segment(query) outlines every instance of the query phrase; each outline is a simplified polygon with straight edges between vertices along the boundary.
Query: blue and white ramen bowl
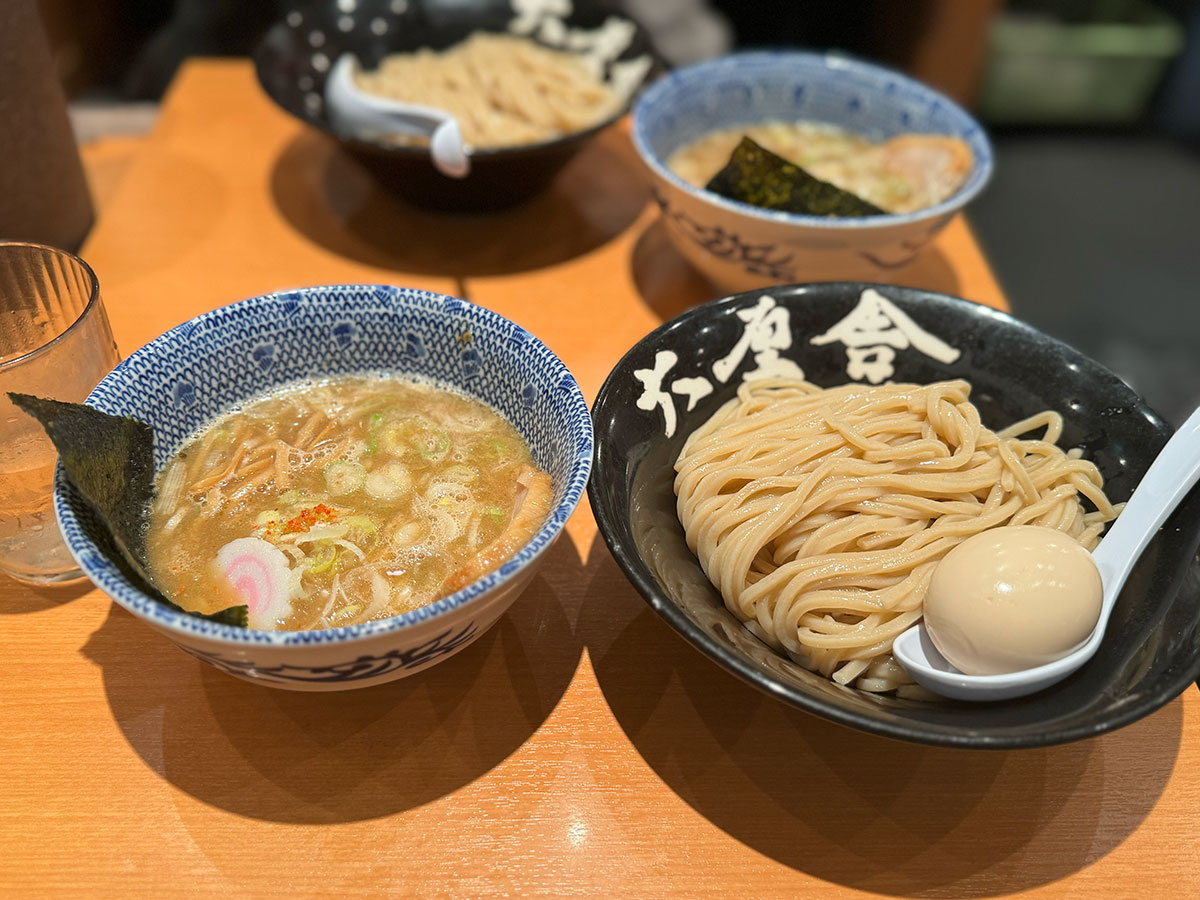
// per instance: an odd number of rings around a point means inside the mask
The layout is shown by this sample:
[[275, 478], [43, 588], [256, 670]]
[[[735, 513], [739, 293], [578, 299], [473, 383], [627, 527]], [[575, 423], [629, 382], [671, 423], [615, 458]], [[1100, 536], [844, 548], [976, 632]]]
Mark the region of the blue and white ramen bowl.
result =
[[[634, 107], [633, 144], [653, 177], [653, 188], [668, 235], [681, 254], [717, 286], [734, 292], [783, 283], [831, 280], [888, 280], [887, 271], [906, 264], [986, 185], [993, 167], [992, 148], [981, 126], [950, 99], [928, 87], [892, 70], [836, 55], [794, 51], [754, 51], [727, 56], [674, 71], [645, 90]], [[710, 132], [773, 120], [818, 122], [833, 125], [879, 142], [904, 133], [942, 134], [960, 138], [969, 145], [974, 163], [961, 189], [942, 203], [910, 213], [850, 218], [817, 217], [769, 210], [734, 201], [688, 183], [667, 169], [667, 161], [674, 152]]]
[[527, 585], [582, 496], [592, 463], [593, 433], [588, 409], [575, 379], [560, 360], [536, 338], [504, 317], [460, 299], [422, 291], [375, 285], [340, 285], [274, 293], [235, 303], [185, 322], [131, 354], [98, 385], [86, 403], [107, 413], [135, 417], [154, 428], [156, 472], [196, 431], [234, 406], [287, 383], [306, 378], [351, 373], [391, 373], [428, 379], [475, 397], [500, 412], [527, 441], [539, 466], [553, 476], [553, 508], [539, 532], [510, 560], [472, 584], [424, 608], [369, 623], [324, 630], [274, 632], [227, 626], [171, 610], [133, 586], [96, 544], [96, 520], [59, 469], [55, 483], [55, 510], [68, 546], [83, 571], [116, 602], [194, 656], [240, 678], [275, 687], [306, 691], [330, 691], [370, 686], [407, 676], [433, 665], [470, 644], [494, 624]]

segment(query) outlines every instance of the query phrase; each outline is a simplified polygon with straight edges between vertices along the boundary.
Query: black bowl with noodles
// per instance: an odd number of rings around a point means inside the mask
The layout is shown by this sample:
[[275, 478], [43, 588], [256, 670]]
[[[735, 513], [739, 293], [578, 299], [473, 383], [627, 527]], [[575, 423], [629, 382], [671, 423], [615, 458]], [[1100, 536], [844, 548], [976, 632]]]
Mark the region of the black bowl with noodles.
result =
[[[556, 4], [523, 4], [505, 0], [320, 0], [288, 13], [268, 30], [253, 54], [258, 81], [271, 99], [292, 115], [334, 137], [381, 183], [409, 201], [425, 207], [456, 211], [483, 211], [513, 206], [543, 189], [586, 142], [628, 110], [628, 103], [615, 115], [586, 130], [538, 143], [472, 151], [469, 174], [460, 180], [446, 176], [434, 168], [426, 147], [405, 146], [343, 133], [332, 124], [325, 108], [324, 87], [331, 65], [344, 53], [354, 53], [366, 69], [374, 69], [386, 55], [426, 48], [443, 51], [477, 32], [512, 33], [513, 28], [538, 40], [566, 29], [595, 30], [612, 16], [631, 21], [602, 0], [573, 0], [568, 15], [555, 16]], [[633, 39], [614, 60], [618, 62], [645, 56], [652, 64], [650, 73], [661, 69], [646, 33], [634, 23]], [[516, 7], [534, 10], [522, 14]]]
[[843, 687], [790, 661], [751, 635], [727, 609], [686, 544], [673, 490], [674, 463], [688, 435], [732, 397], [746, 375], [781, 358], [796, 362], [810, 381], [824, 387], [869, 379], [921, 383], [960, 378], [968, 380], [985, 425], [997, 430], [1044, 409], [1057, 409], [1065, 417], [1063, 448], [1079, 447], [1100, 468], [1110, 500], [1127, 499], [1172, 429], [1115, 375], [1069, 346], [1003, 313], [956, 298], [914, 289], [856, 283], [831, 283], [755, 290], [698, 306], [651, 332], [625, 355], [606, 380], [593, 409], [597, 449], [588, 493], [600, 530], [621, 568], [654, 610], [689, 643], [726, 670], [784, 702], [845, 725], [897, 739], [966, 748], [1022, 748], [1061, 743], [1094, 736], [1127, 725], [1172, 700], [1200, 675], [1200, 564], [1200, 491], [1193, 491], [1152, 542], [1121, 593], [1098, 653], [1074, 675], [1039, 694], [1016, 700], [976, 704], [908, 699]]

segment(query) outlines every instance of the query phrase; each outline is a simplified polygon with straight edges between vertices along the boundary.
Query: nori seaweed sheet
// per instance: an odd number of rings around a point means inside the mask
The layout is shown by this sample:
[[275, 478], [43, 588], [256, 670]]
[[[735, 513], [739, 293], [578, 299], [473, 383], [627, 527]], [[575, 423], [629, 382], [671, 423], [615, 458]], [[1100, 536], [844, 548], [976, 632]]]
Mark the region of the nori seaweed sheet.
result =
[[241, 604], [207, 616], [186, 610], [168, 600], [155, 584], [147, 568], [145, 542], [150, 504], [154, 493], [153, 454], [153, 432], [150, 426], [133, 418], [109, 415], [86, 405], [46, 399], [20, 393], [7, 394], [14, 404], [40, 422], [59, 453], [67, 478], [91, 508], [103, 529], [95, 537], [98, 548], [114, 563], [135, 587], [172, 609], [212, 621], [244, 627], [248, 624], [248, 608]]
[[857, 217], [886, 214], [884, 210], [834, 185], [816, 178], [799, 166], [766, 149], [747, 136], [743, 136], [726, 165], [711, 178], [705, 188], [728, 198], [763, 208], [801, 214], [828, 217]]

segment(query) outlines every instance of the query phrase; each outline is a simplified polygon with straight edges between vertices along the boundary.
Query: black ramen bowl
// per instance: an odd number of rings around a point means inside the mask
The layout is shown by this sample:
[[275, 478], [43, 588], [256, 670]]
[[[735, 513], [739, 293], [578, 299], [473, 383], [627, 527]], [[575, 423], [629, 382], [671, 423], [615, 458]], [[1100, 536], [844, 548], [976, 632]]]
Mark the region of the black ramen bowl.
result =
[[[367, 69], [374, 69], [386, 55], [426, 48], [445, 50], [477, 32], [505, 32], [518, 14], [509, 0], [322, 0], [290, 12], [268, 30], [253, 55], [258, 80], [268, 95], [287, 112], [336, 138], [379, 182], [414, 204], [436, 209], [459, 211], [484, 211], [511, 207], [543, 189], [585, 143], [629, 108], [590, 128], [548, 141], [513, 147], [474, 150], [470, 155], [471, 173], [461, 180], [445, 176], [434, 167], [427, 148], [392, 144], [341, 132], [329, 121], [324, 102], [325, 81], [333, 63], [345, 52], [354, 53]], [[628, 19], [600, 0], [576, 0], [562, 22], [569, 29], [596, 29], [613, 15]], [[658, 64], [645, 31], [636, 26], [632, 42], [616, 59], [623, 60], [647, 54]]]
[[[753, 637], [727, 609], [688, 548], [676, 512], [672, 467], [688, 435], [734, 395], [745, 376], [778, 357], [795, 361], [814, 384], [832, 386], [854, 380], [933, 381], [962, 377], [973, 385], [972, 398], [989, 427], [1000, 428], [1049, 407], [1064, 413], [1063, 447], [1080, 447], [1102, 472], [1111, 499], [1127, 500], [1172, 429], [1114, 374], [1070, 347], [1003, 313], [959, 299], [915, 289], [857, 283], [829, 283], [751, 291], [695, 307], [647, 335], [624, 356], [605, 382], [593, 409], [597, 451], [588, 492], [599, 528], [621, 568], [653, 609], [690, 643], [724, 669], [786, 703], [854, 728], [912, 742], [972, 748], [1021, 748], [1061, 743], [1094, 736], [1133, 722], [1172, 700], [1200, 674], [1200, 564], [1200, 491], [1192, 493], [1149, 546], [1120, 595], [1098, 653], [1076, 673], [1053, 687], [1026, 698], [990, 703], [910, 700], [840, 686], [791, 662]], [[689, 408], [677, 379], [704, 378], [713, 390]], [[860, 299], [871, 288], [892, 305]]]

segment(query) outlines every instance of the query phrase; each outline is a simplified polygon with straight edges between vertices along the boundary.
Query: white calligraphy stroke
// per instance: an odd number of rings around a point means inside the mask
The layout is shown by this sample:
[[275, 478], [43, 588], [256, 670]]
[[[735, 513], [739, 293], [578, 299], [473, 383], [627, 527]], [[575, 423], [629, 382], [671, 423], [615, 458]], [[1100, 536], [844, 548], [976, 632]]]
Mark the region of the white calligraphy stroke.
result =
[[603, 81], [607, 71], [610, 88], [622, 99], [628, 99], [641, 83], [653, 63], [648, 54], [617, 62], [618, 57], [632, 44], [637, 28], [631, 21], [615, 16], [608, 17], [600, 27], [590, 30], [568, 28], [564, 19], [572, 13], [572, 3], [568, 0], [513, 0], [514, 17], [507, 27], [513, 34], [533, 36], [546, 45], [567, 49], [575, 54], [597, 80]]
[[508, 25], [509, 30], [517, 34], [529, 34], [536, 30], [543, 20], [548, 18], [569, 16], [573, 10], [571, 0], [512, 0], [512, 5], [515, 15]]
[[673, 399], [670, 394], [662, 389], [663, 380], [679, 359], [673, 351], [665, 350], [656, 353], [654, 366], [650, 369], [639, 369], [634, 371], [634, 377], [643, 384], [643, 392], [635, 403], [639, 409], [650, 411], [660, 407], [664, 417], [666, 437], [671, 437], [675, 432], [677, 417]]
[[[790, 349], [793, 340], [790, 325], [790, 311], [777, 305], [775, 299], [764, 294], [754, 308], [738, 310], [736, 314], [743, 323], [742, 334], [729, 354], [712, 365], [713, 374], [722, 382], [726, 382], [742, 363], [751, 351], [757, 367], [742, 376], [745, 381], [771, 377], [804, 378], [803, 370], [794, 362], [781, 357], [778, 351]], [[635, 370], [634, 377], [643, 384], [643, 390], [636, 403], [638, 408], [648, 411], [662, 409], [666, 437], [672, 437], [677, 427], [677, 412], [673, 397], [663, 387], [664, 381], [679, 359], [675, 352], [666, 350], [657, 352], [653, 368]], [[670, 392], [687, 398], [687, 411], [693, 410], [699, 401], [713, 392], [713, 385], [708, 378], [699, 376], [674, 379], [670, 384]]]
[[754, 308], [737, 310], [737, 316], [744, 323], [742, 335], [728, 355], [715, 362], [712, 367], [713, 374], [722, 382], [727, 382], [740, 365], [748, 352], [753, 351], [757, 368], [743, 376], [743, 381], [769, 377], [804, 378], [804, 372], [795, 362], [780, 357], [779, 351], [790, 349], [793, 343], [789, 310], [776, 304], [775, 298], [763, 294]]
[[[864, 291], [854, 310], [824, 333], [810, 339], [813, 346], [841, 342], [847, 347], [847, 376], [852, 380], [878, 384], [893, 376], [896, 350], [913, 348], [947, 365], [958, 359], [961, 352], [921, 328], [907, 314], [872, 288]], [[755, 306], [735, 312], [743, 324], [742, 332], [731, 351], [712, 365], [712, 373], [721, 383], [728, 382], [750, 353], [757, 367], [743, 374], [742, 381], [773, 377], [804, 379], [804, 372], [797, 363], [780, 355], [794, 344], [788, 308], [780, 306], [771, 295], [762, 295]], [[642, 382], [643, 390], [635, 405], [644, 411], [662, 410], [666, 437], [673, 437], [679, 418], [672, 393], [687, 397], [687, 411], [694, 409], [699, 400], [713, 392], [713, 384], [705, 377], [677, 378], [669, 384], [670, 393], [663, 386], [679, 358], [675, 352], [667, 350], [657, 352], [653, 368], [635, 370], [634, 377]]]
[[[677, 423], [677, 414], [673, 397], [663, 389], [663, 382], [678, 360], [677, 354], [668, 350], [656, 353], [654, 366], [650, 369], [639, 369], [634, 371], [634, 377], [643, 383], [643, 391], [636, 403], [638, 408], [648, 411], [661, 408], [664, 418], [666, 437], [674, 435]], [[675, 379], [670, 386], [671, 392], [686, 396], [688, 401], [686, 409], [690, 412], [699, 400], [713, 392], [712, 383], [702, 377]]]
[[688, 400], [687, 411], [691, 411], [699, 400], [713, 392], [712, 382], [703, 377], [677, 378], [671, 385], [671, 392], [687, 396]]
[[845, 317], [823, 334], [813, 337], [809, 343], [818, 346], [839, 341], [846, 346], [848, 359], [847, 374], [852, 380], [865, 380], [877, 385], [894, 375], [895, 350], [911, 347], [946, 365], [960, 358], [960, 351], [922, 329], [902, 310], [875, 290], [870, 288], [864, 290], [856, 307]]

